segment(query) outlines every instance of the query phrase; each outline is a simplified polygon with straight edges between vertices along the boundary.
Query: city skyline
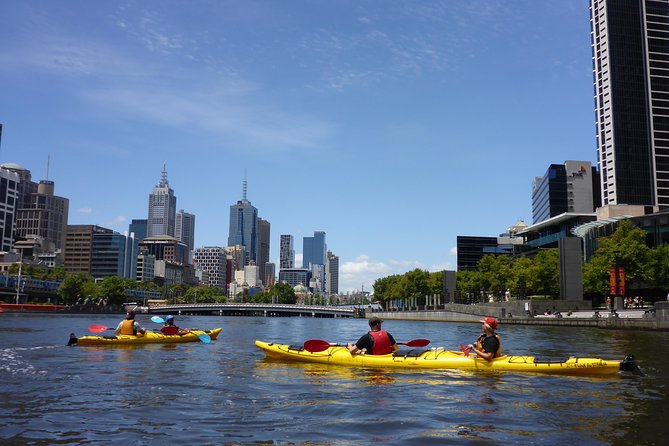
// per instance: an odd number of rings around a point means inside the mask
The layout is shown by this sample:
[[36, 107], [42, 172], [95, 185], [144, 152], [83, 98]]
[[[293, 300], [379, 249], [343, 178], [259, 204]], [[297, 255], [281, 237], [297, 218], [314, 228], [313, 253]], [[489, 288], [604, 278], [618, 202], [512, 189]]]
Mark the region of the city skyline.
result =
[[[3, 4], [0, 37], [12, 43], [2, 55], [0, 122], [4, 123], [0, 162], [14, 162], [32, 171], [34, 180], [54, 180], [57, 195], [70, 198], [70, 224], [97, 224], [124, 233], [131, 220], [146, 216], [146, 197], [165, 161], [180, 207], [197, 216], [195, 247], [226, 245], [229, 205], [239, 198], [239, 185], [248, 169], [249, 199], [272, 226], [270, 262], [279, 263], [279, 234], [292, 234], [298, 241], [322, 229], [340, 260], [340, 291], [371, 290], [375, 279], [417, 268], [433, 271], [456, 268], [455, 248], [457, 235], [499, 235], [519, 219], [531, 222], [531, 181], [549, 165], [571, 159], [596, 161], [589, 11], [586, 1], [543, 2], [501, 1], [394, 3], [341, 1], [318, 5], [307, 2], [281, 4], [201, 2], [195, 9], [177, 3], [166, 9], [159, 3], [91, 5], [80, 1], [47, 3], [32, 1]], [[302, 265], [301, 253], [296, 253], [295, 265]]]

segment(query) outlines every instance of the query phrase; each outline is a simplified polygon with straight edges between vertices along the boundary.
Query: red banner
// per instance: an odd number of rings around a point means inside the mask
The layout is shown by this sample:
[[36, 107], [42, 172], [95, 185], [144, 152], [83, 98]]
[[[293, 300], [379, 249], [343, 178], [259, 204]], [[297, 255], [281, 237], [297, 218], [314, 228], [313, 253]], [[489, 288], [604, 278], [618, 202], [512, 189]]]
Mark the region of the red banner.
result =
[[618, 267], [617, 276], [616, 275], [616, 268], [610, 268], [610, 282], [609, 280], [610, 288], [610, 295], [618, 295], [625, 296], [625, 271], [623, 267]]

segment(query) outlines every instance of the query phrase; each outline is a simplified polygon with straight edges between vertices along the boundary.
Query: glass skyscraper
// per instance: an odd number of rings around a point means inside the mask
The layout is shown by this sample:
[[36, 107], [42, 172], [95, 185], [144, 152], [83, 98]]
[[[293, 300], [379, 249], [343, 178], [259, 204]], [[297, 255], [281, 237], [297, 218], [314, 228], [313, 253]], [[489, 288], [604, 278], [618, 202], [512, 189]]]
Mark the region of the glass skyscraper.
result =
[[250, 261], [258, 262], [258, 211], [246, 197], [246, 181], [244, 181], [243, 192], [243, 198], [235, 204], [230, 206], [230, 216], [229, 229], [228, 246], [243, 245], [245, 254], [244, 265], [248, 265]]
[[590, 0], [597, 141], [602, 190], [602, 205], [627, 205], [659, 206], [661, 210], [669, 207], [669, 3], [665, 0]]

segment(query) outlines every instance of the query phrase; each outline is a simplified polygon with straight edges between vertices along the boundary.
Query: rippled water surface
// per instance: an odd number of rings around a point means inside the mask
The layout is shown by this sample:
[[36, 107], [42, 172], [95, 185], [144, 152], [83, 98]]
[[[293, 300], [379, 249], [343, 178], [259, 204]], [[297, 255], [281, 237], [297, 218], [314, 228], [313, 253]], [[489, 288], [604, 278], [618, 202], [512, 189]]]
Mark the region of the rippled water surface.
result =
[[[622, 375], [597, 378], [562, 377], [512, 373], [468, 373], [455, 371], [375, 370], [267, 361], [254, 344], [254, 339], [299, 344], [308, 339], [324, 339], [335, 342], [355, 341], [367, 328], [365, 319], [186, 317], [178, 319], [181, 326], [205, 328], [224, 327], [220, 337], [210, 344], [152, 345], [125, 348], [65, 346], [70, 332], [83, 335], [90, 324], [116, 325], [120, 315], [38, 315], [1, 313], [0, 319], [0, 444], [194, 444], [407, 444], [612, 444], [619, 445], [664, 444], [669, 427], [665, 419], [669, 408], [669, 360], [666, 349], [669, 333], [570, 328], [501, 326], [505, 353], [562, 357], [572, 355], [619, 359], [634, 352], [647, 376]], [[389, 321], [383, 325], [399, 342], [421, 337], [433, 340], [431, 345], [455, 349], [462, 342], [473, 342], [479, 330], [479, 324]], [[139, 320], [146, 327], [158, 328], [142, 315]]]

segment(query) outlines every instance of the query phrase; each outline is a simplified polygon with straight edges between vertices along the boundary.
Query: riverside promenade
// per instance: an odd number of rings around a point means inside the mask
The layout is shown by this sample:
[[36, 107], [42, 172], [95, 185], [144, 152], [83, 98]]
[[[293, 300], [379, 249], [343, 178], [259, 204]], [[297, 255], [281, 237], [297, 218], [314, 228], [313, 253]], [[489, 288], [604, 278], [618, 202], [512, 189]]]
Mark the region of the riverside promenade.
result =
[[[373, 316], [388, 320], [411, 320], [453, 322], [479, 322], [480, 317], [489, 316], [497, 318], [501, 324], [562, 326], [571, 327], [595, 327], [607, 329], [654, 330], [669, 330], [669, 302], [660, 301], [642, 308], [624, 309], [611, 311], [603, 309], [591, 308], [588, 301], [515, 301], [484, 304], [444, 304], [434, 308], [407, 309], [386, 311], [382, 310], [366, 310], [366, 318]], [[546, 310], [551, 311], [551, 315], [543, 315]], [[528, 303], [530, 314], [525, 310]], [[561, 316], [553, 315], [557, 310]]]

